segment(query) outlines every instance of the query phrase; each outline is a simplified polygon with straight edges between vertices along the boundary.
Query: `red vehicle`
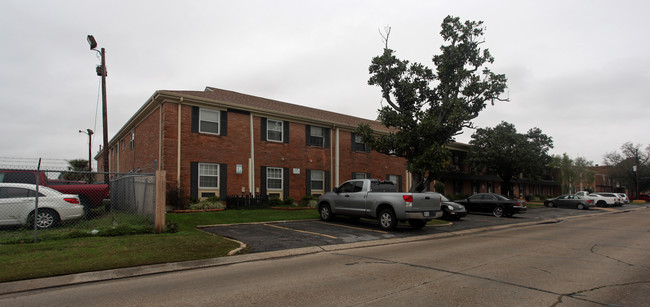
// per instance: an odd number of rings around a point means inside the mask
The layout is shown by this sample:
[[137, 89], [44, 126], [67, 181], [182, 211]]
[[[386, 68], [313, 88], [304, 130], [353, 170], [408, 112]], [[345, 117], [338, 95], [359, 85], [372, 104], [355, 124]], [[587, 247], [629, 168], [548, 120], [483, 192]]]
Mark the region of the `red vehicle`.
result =
[[[109, 198], [109, 188], [107, 184], [87, 184], [81, 181], [75, 181], [53, 180], [49, 179], [44, 172], [40, 172], [39, 181], [39, 185], [51, 188], [65, 194], [74, 194], [78, 195], [81, 203], [86, 209], [101, 207], [103, 204], [103, 200]], [[15, 183], [21, 183], [36, 184], [36, 171], [18, 170], [9, 170], [5, 169], [0, 171], [0, 182]]]
[[650, 201], [650, 194], [639, 194], [639, 198], [637, 199], [644, 200], [647, 202]]

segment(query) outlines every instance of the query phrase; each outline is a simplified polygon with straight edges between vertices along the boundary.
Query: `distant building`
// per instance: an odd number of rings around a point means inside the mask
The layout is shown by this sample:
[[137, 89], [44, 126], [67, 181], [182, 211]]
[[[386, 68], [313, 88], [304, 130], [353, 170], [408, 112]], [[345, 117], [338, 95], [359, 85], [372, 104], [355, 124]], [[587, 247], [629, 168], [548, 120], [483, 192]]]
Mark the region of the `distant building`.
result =
[[[320, 195], [347, 180], [355, 178], [378, 178], [395, 182], [403, 192], [411, 189], [412, 179], [405, 167], [405, 159], [376, 152], [365, 145], [354, 131], [359, 124], [365, 123], [378, 133], [388, 133], [388, 129], [379, 122], [327, 111], [209, 87], [202, 91], [156, 91], [109, 142], [109, 171], [119, 173], [137, 171], [142, 172], [167, 171], [167, 189], [182, 189], [191, 199], [238, 194], [262, 194], [300, 200], [305, 194]], [[453, 157], [452, 164], [443, 177], [446, 195], [467, 195], [479, 192], [501, 192], [499, 177], [490, 174], [472, 175], [465, 161], [469, 145], [460, 143], [449, 144]], [[551, 195], [557, 187], [551, 180], [535, 181], [522, 179], [515, 182], [515, 195]], [[104, 150], [96, 156], [101, 173]]]

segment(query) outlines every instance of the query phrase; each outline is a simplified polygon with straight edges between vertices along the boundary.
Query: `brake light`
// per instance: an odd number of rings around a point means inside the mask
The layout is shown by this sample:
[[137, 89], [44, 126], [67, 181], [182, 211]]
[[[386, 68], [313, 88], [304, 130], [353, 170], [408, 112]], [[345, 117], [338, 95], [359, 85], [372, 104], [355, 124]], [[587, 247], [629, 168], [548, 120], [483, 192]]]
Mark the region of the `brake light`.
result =
[[587, 199], [586, 202], [591, 203], [595, 202], [591, 199]]
[[65, 201], [72, 204], [79, 204], [79, 200], [76, 198], [64, 198]]
[[405, 202], [407, 207], [408, 207], [412, 206], [413, 200], [413, 196], [411, 195], [403, 195], [403, 199]]

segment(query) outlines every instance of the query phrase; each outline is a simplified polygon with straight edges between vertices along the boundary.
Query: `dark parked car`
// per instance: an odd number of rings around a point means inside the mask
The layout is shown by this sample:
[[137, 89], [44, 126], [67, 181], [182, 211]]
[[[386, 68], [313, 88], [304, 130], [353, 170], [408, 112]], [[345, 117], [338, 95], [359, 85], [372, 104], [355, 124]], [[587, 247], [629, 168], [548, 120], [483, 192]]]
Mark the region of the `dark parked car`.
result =
[[576, 208], [581, 210], [588, 209], [595, 206], [594, 200], [581, 197], [576, 195], [570, 194], [566, 194], [553, 198], [549, 198], [544, 201], [544, 205], [548, 207], [555, 207]]
[[457, 220], [467, 215], [467, 212], [464, 206], [455, 202], [453, 202], [445, 197], [441, 195], [441, 209], [443, 213], [442, 218], [446, 220]]
[[465, 206], [467, 212], [491, 212], [494, 216], [501, 217], [510, 217], [515, 214], [520, 213], [525, 213], [527, 209], [524, 201], [511, 199], [499, 194], [493, 193], [480, 193], [471, 196], [465, 199], [457, 200], [455, 202]]

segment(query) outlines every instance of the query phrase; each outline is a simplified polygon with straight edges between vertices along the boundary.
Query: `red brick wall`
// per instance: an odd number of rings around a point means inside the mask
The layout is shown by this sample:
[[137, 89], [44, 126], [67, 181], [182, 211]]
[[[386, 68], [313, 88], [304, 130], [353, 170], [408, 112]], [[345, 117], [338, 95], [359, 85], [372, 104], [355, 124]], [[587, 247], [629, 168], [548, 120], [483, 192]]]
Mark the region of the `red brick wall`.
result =
[[[263, 179], [260, 170], [261, 166], [289, 168], [289, 196], [299, 201], [305, 194], [307, 187], [307, 169], [330, 171], [330, 188], [335, 187], [337, 172], [333, 169], [336, 149], [336, 129], [330, 127], [330, 137], [329, 148], [306, 146], [306, 123], [290, 122], [289, 143], [283, 143], [261, 140], [261, 115], [253, 115], [253, 134], [255, 154], [255, 191], [249, 191], [249, 162], [251, 147], [250, 114], [238, 112], [228, 112], [227, 135], [216, 135], [191, 132], [192, 106], [182, 103], [181, 110], [181, 145], [180, 186], [188, 197], [190, 192], [190, 162], [226, 164], [227, 180], [227, 194], [241, 194], [243, 188], [246, 193], [259, 191]], [[167, 171], [167, 190], [177, 187], [178, 117], [178, 104], [173, 102], [164, 102], [135, 127], [135, 148], [129, 147], [130, 132], [124, 136], [125, 147], [122, 151], [120, 140], [117, 143], [119, 155], [111, 150], [111, 171], [117, 171], [117, 160], [112, 157], [119, 157], [119, 172], [126, 172], [140, 168], [144, 172], [154, 172], [154, 160], [159, 159], [159, 148], [161, 149], [160, 168]], [[351, 145], [352, 132], [348, 130], [339, 130], [339, 155], [340, 161], [339, 184], [352, 178], [352, 173], [370, 173], [371, 178], [386, 179], [387, 174], [402, 176], [402, 190], [406, 191], [405, 159], [373, 152], [354, 152]], [[471, 194], [471, 180], [463, 180], [463, 194]], [[445, 181], [447, 195], [453, 195], [453, 180]], [[236, 165], [242, 165], [242, 174], [236, 174]], [[495, 192], [500, 192], [500, 183], [495, 183]], [[300, 170], [298, 174], [294, 174], [294, 169]], [[481, 182], [481, 191], [486, 183]], [[163, 128], [159, 129], [161, 119]]]

